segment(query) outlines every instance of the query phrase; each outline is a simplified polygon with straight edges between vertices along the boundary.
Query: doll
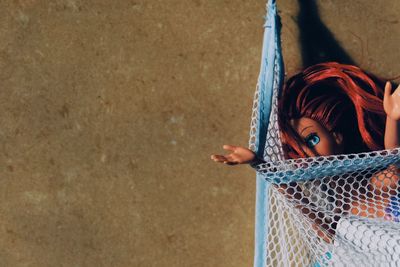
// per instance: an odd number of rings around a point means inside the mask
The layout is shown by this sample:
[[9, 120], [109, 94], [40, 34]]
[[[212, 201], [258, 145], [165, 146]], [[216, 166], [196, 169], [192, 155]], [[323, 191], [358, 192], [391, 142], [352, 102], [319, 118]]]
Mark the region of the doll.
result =
[[[333, 62], [328, 62], [314, 65], [295, 75], [288, 80], [284, 86], [282, 95], [279, 100], [279, 124], [286, 158], [294, 158], [365, 152], [375, 150], [396, 148], [400, 146], [400, 86], [393, 93], [390, 82], [385, 83], [372, 75], [368, 74], [357, 67]], [[251, 163], [257, 160], [253, 152], [244, 147], [226, 145], [222, 147], [232, 153], [225, 155], [211, 155], [214, 161], [230, 165]]]
[[[400, 86], [392, 92], [392, 87], [389, 81], [385, 83], [380, 79], [366, 72], [355, 66], [341, 64], [334, 62], [328, 62], [314, 65], [291, 77], [285, 84], [281, 95], [278, 101], [278, 120], [285, 159], [289, 159], [366, 152], [377, 150], [396, 148], [400, 146]], [[375, 203], [377, 201], [390, 207], [390, 198], [397, 195], [397, 183], [399, 179], [398, 171], [393, 165], [386, 170], [376, 173], [369, 181], [368, 189], [381, 196], [376, 199], [365, 197], [365, 201], [354, 201], [349, 209], [353, 215], [368, 216], [373, 213], [377, 217], [388, 215], [383, 206]], [[223, 148], [231, 152], [226, 155], [212, 155], [211, 158], [215, 161], [230, 165], [241, 164], [252, 164], [262, 161], [250, 150], [241, 146], [224, 145]], [[285, 185], [280, 185], [280, 191], [291, 197], [289, 192], [285, 191]], [[304, 191], [297, 184], [297, 191]], [[333, 230], [326, 226], [322, 225], [325, 230]], [[321, 226], [321, 222], [316, 223]]]

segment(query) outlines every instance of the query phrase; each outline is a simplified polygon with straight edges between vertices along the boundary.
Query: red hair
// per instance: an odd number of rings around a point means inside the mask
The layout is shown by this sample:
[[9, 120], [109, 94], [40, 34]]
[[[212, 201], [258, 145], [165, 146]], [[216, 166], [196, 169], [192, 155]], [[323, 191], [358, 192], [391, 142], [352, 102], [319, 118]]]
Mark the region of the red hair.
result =
[[285, 84], [279, 102], [279, 123], [286, 156], [290, 158], [308, 157], [300, 145], [305, 143], [290, 124], [290, 120], [306, 117], [317, 121], [323, 125], [328, 131], [342, 134], [345, 148], [344, 153], [357, 153], [383, 149], [384, 136], [385, 114], [382, 104], [384, 81], [362, 70], [356, 66], [341, 64], [334, 62], [328, 62], [314, 65], [291, 77]]

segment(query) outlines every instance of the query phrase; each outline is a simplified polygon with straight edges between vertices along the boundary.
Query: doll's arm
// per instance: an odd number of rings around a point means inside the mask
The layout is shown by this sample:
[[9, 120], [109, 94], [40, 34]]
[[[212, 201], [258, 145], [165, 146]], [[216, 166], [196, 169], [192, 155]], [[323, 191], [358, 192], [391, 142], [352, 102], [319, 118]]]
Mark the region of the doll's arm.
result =
[[395, 89], [393, 93], [391, 93], [392, 89], [390, 82], [387, 82], [385, 86], [385, 92], [383, 102], [384, 109], [387, 115], [385, 131], [384, 140], [385, 149], [391, 149], [395, 148], [400, 147], [400, 86]]
[[391, 199], [398, 194], [400, 175], [400, 170], [396, 165], [391, 165], [386, 169], [381, 171], [373, 175], [370, 180], [370, 184], [373, 187], [368, 187], [367, 193], [353, 202], [351, 212], [353, 215], [357, 215], [365, 217], [382, 217], [386, 216], [386, 209], [390, 203]]
[[371, 179], [371, 182], [374, 187], [373, 189], [377, 195], [384, 194], [384, 196], [387, 196], [387, 194], [392, 195], [396, 194], [396, 193], [398, 189], [398, 185], [400, 178], [400, 169], [394, 165], [390, 165], [388, 168], [375, 174]]
[[[373, 193], [372, 197], [367, 195], [363, 201], [353, 201], [352, 214], [367, 217], [381, 217], [385, 216], [385, 209], [391, 197], [397, 195], [400, 177], [400, 169], [394, 165], [391, 165], [386, 169], [376, 173], [371, 177], [370, 182], [373, 188], [369, 188], [369, 194]], [[395, 89], [393, 93], [391, 83], [387, 82], [385, 86], [385, 90], [383, 102], [384, 109], [387, 116], [385, 129], [384, 142], [385, 149], [392, 149], [400, 147], [400, 86]]]
[[394, 120], [387, 116], [386, 123], [385, 132], [385, 136], [384, 141], [385, 149], [391, 149], [395, 148], [400, 147], [400, 120]]
[[211, 155], [211, 159], [217, 162], [223, 163], [228, 165], [247, 164], [254, 164], [258, 162], [263, 162], [257, 158], [254, 152], [247, 148], [239, 146], [229, 145], [224, 145], [223, 147], [224, 149], [229, 151], [231, 153], [224, 155]]
[[[373, 197], [367, 196], [366, 195], [365, 200], [353, 202], [352, 214], [356, 214], [367, 217], [381, 217], [385, 216], [385, 208], [388, 204], [391, 197], [396, 196], [398, 191], [400, 176], [400, 169], [394, 165], [390, 165], [388, 168], [373, 175], [371, 178], [370, 183], [374, 187], [370, 188], [370, 193], [374, 193]], [[385, 86], [385, 90], [383, 102], [384, 109], [387, 115], [386, 120], [384, 143], [385, 149], [392, 149], [400, 147], [400, 86], [395, 89], [393, 93], [391, 83], [387, 82]]]

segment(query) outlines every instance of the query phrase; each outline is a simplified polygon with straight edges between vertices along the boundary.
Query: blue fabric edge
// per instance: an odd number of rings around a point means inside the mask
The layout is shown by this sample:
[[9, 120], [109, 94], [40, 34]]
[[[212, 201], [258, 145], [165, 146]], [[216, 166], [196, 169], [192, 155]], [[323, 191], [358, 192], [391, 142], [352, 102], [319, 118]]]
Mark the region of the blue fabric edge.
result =
[[[256, 149], [256, 153], [259, 158], [263, 158], [266, 141], [266, 137], [271, 109], [273, 84], [275, 76], [274, 68], [277, 63], [279, 65], [278, 74], [278, 85], [281, 86], [283, 79], [283, 61], [281, 56], [280, 43], [280, 25], [278, 19], [275, 0], [269, 0], [267, 4], [267, 14], [265, 19], [263, 45], [260, 72], [258, 83], [260, 92], [259, 103], [259, 118], [257, 132]], [[257, 173], [256, 178], [256, 199], [255, 232], [255, 244], [254, 267], [264, 267], [267, 263], [266, 261], [268, 252], [267, 249], [269, 204], [269, 192], [270, 182], [266, 181], [263, 176]]]

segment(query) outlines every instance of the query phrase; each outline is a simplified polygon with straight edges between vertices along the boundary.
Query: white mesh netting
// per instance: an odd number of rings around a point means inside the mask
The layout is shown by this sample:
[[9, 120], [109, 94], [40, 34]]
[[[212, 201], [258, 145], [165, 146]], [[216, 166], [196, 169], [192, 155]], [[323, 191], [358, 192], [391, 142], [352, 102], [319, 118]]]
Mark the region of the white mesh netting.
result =
[[[269, 198], [263, 203], [266, 214], [264, 224], [265, 229], [264, 244], [264, 266], [400, 266], [400, 210], [398, 186], [399, 176], [400, 149], [384, 150], [365, 153], [285, 160], [279, 135], [278, 117], [278, 91], [279, 75], [275, 75], [269, 120], [263, 152], [264, 163], [256, 166], [258, 177], [271, 183], [266, 194]], [[255, 151], [259, 145], [260, 112], [264, 101], [260, 86], [258, 84], [254, 100], [250, 134], [250, 148]], [[275, 65], [274, 72], [278, 71]]]
[[[341, 156], [325, 158], [313, 158], [298, 160], [289, 160], [280, 164], [269, 163], [258, 166], [258, 172], [262, 173], [265, 179], [272, 181], [273, 185], [269, 189], [270, 201], [267, 246], [267, 266], [300, 266], [308, 266], [312, 263], [320, 262], [324, 256], [329, 256], [330, 260], [326, 259], [326, 265], [342, 262], [349, 266], [359, 266], [361, 259], [366, 260], [365, 265], [370, 266], [383, 266], [387, 263], [395, 263], [400, 265], [400, 261], [396, 263], [400, 250], [399, 202], [397, 196], [398, 170], [392, 165], [398, 161], [399, 150], [391, 150], [378, 153]], [[375, 165], [368, 164], [369, 157], [380, 157]], [[359, 168], [348, 168], [354, 161]]]
[[[272, 98], [272, 105], [264, 152], [264, 158], [266, 162], [255, 167], [261, 177], [272, 183], [268, 190], [268, 230], [265, 241], [266, 255], [266, 266], [361, 266], [400, 266], [400, 215], [398, 191], [399, 169], [398, 169], [400, 149], [378, 151], [366, 153], [284, 160], [279, 134], [277, 115], [277, 93], [275, 89]], [[250, 143], [250, 147], [255, 149], [259, 104], [259, 88], [255, 96]]]
[[282, 147], [278, 122], [278, 96], [282, 81], [282, 67], [275, 1], [269, 0], [265, 29], [262, 60], [260, 74], [254, 99], [250, 133], [249, 147], [267, 162], [256, 166], [257, 177], [256, 245], [255, 266], [400, 266], [400, 205], [399, 182], [400, 148], [366, 153], [295, 159], [285, 159]]

